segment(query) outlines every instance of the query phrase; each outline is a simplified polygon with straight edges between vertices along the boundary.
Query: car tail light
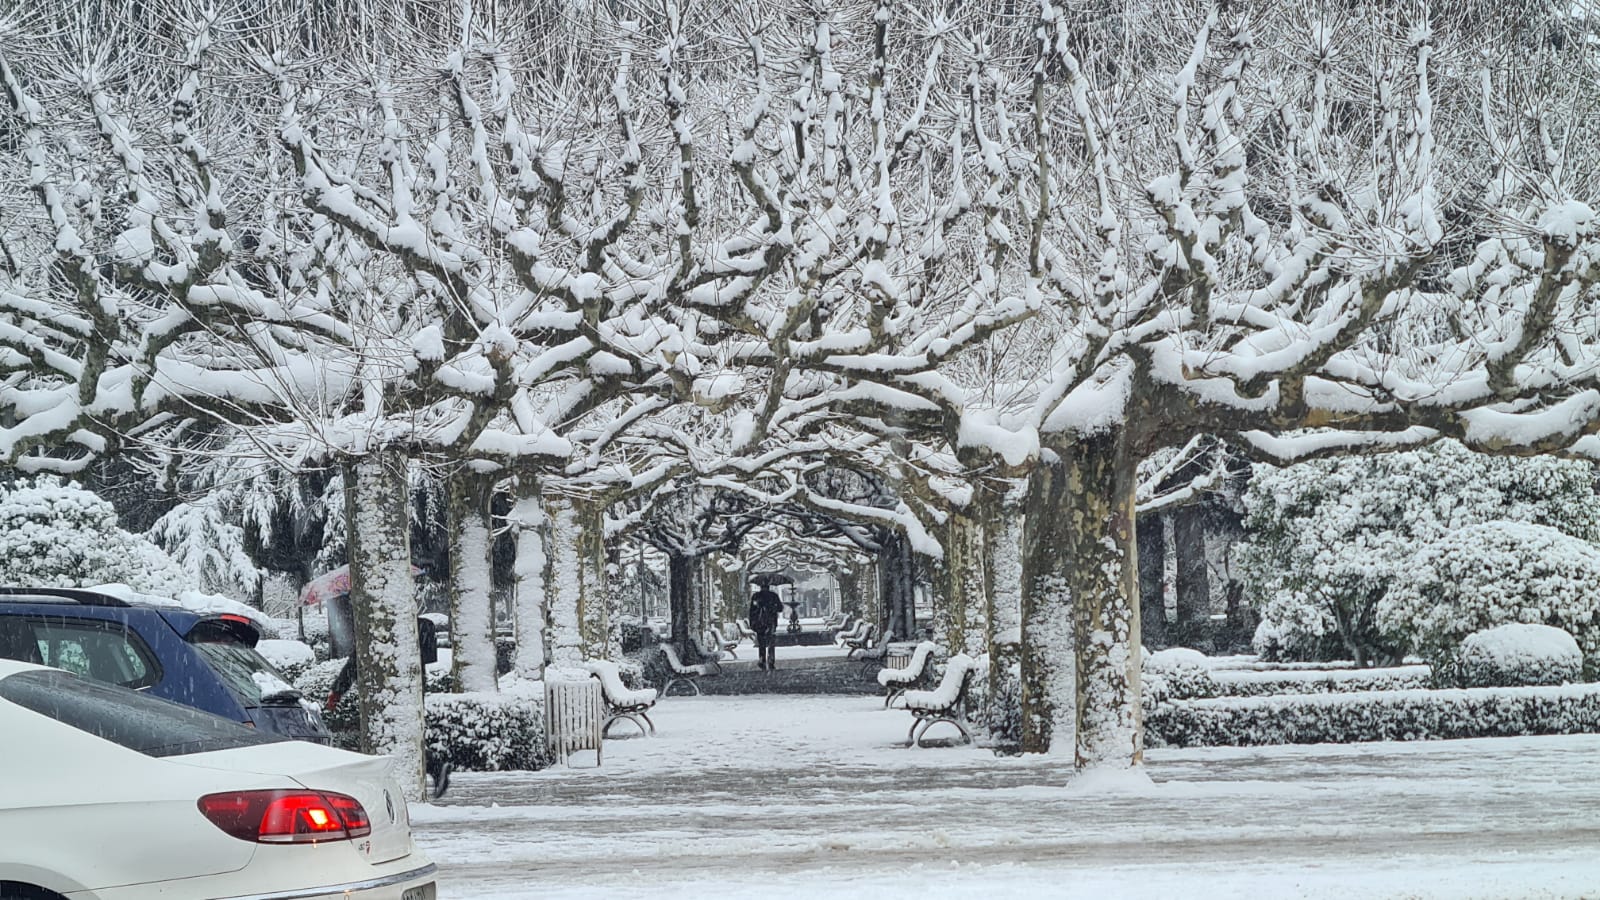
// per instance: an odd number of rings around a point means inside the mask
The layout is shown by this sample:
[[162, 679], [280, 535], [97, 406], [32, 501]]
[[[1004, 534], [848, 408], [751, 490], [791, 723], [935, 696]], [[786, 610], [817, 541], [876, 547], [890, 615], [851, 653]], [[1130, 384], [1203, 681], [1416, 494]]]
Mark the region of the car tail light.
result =
[[197, 804], [203, 815], [224, 832], [242, 840], [265, 843], [299, 843], [356, 838], [371, 834], [370, 821], [364, 809], [355, 798], [338, 793], [303, 790], [259, 790], [212, 794], [202, 797]]

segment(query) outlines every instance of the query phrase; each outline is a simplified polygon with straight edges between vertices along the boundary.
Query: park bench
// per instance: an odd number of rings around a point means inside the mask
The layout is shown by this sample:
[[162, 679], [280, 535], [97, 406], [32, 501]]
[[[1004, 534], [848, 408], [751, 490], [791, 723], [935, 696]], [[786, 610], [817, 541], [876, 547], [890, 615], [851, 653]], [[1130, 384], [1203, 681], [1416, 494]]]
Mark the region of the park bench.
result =
[[861, 633], [847, 638], [844, 643], [845, 647], [853, 651], [871, 649], [878, 640], [879, 631], [876, 625], [868, 624]]
[[706, 662], [685, 666], [672, 643], [665, 643], [661, 648], [672, 674], [665, 681], [659, 695], [663, 699], [667, 697], [672, 687], [680, 682], [693, 688], [696, 695], [702, 693], [695, 680], [699, 677], [721, 675], [721, 668], [714, 658], [709, 658]]
[[971, 728], [966, 719], [966, 707], [968, 688], [976, 667], [975, 661], [965, 654], [957, 654], [948, 661], [946, 670], [937, 688], [933, 690], [913, 690], [902, 693], [900, 697], [903, 707], [913, 713], [914, 721], [908, 736], [908, 745], [921, 747], [926, 734], [935, 724], [946, 723], [954, 725], [968, 744], [972, 742]]
[[740, 638], [749, 640], [753, 642], [757, 641], [757, 635], [751, 627], [746, 619], [741, 618], [735, 620], [734, 625]]
[[626, 688], [616, 664], [605, 660], [588, 660], [584, 665], [600, 683], [607, 714], [601, 729], [602, 739], [615, 721], [625, 719], [631, 721], [640, 728], [641, 734], [653, 735], [656, 729], [647, 713], [658, 700], [658, 692], [651, 688], [635, 690]]
[[563, 761], [570, 767], [572, 753], [582, 750], [593, 750], [596, 755], [595, 765], [601, 765], [604, 725], [606, 718], [602, 685], [591, 679], [579, 681], [549, 680], [545, 682], [545, 702], [547, 743], [554, 759]]
[[729, 654], [731, 658], [737, 659], [737, 648], [740, 642], [740, 637], [729, 628], [720, 628], [715, 625], [711, 625], [707, 635], [707, 643]]
[[869, 626], [865, 620], [857, 620], [853, 623], [849, 623], [836, 632], [833, 639], [835, 644], [841, 647], [845, 646], [847, 641], [859, 637], [864, 634]]
[[[900, 698], [905, 693], [918, 687], [932, 670], [928, 664], [937, 646], [931, 641], [923, 641], [917, 645], [905, 668], [884, 668], [877, 673], [877, 680], [886, 690], [884, 705], [886, 709], [891, 707], [893, 701]], [[887, 647], [887, 641], [883, 646]]]

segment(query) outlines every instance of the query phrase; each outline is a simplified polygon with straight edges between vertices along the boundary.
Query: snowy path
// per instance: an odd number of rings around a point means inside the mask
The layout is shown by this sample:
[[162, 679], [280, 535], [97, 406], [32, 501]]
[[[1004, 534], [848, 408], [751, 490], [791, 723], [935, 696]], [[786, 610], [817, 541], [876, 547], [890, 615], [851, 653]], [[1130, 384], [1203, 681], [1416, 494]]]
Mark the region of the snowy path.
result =
[[850, 889], [878, 897], [926, 897], [981, 892], [993, 897], [1600, 897], [1600, 736], [1371, 745], [1153, 751], [1147, 768], [1154, 785], [1066, 786], [1070, 767], [1056, 759], [1002, 759], [974, 748], [904, 749], [910, 716], [869, 697], [676, 697], [658, 706], [658, 738], [609, 741], [603, 769], [458, 776], [447, 805], [414, 809], [419, 840], [442, 867], [442, 896], [468, 898], [607, 897], [644, 888], [648, 896], [827, 896]]

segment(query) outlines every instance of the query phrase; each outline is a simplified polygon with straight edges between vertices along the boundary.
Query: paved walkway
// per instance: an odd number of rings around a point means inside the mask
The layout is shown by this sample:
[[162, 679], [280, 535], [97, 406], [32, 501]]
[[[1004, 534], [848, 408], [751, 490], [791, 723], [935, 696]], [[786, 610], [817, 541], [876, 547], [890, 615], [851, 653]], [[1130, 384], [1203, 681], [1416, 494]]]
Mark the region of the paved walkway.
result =
[[458, 775], [446, 806], [416, 809], [418, 839], [443, 867], [441, 896], [485, 898], [606, 897], [641, 891], [648, 896], [811, 896], [936, 897], [975, 892], [991, 897], [1484, 897], [1600, 897], [1600, 736], [1398, 744], [1151, 752], [1147, 780], [1074, 781], [1067, 761], [1052, 758], [998, 759], [978, 748], [905, 749], [906, 713], [882, 711], [872, 697], [677, 697], [658, 705], [659, 737], [610, 742], [604, 769]]

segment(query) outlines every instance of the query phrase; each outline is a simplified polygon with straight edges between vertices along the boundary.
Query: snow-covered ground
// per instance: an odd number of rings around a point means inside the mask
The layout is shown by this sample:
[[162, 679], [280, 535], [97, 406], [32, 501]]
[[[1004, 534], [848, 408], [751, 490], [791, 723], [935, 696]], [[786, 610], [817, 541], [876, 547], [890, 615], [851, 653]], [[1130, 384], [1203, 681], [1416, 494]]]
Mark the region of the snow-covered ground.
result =
[[656, 707], [659, 736], [608, 741], [603, 766], [518, 774], [459, 774], [445, 805], [414, 808], [418, 840], [442, 867], [441, 896], [483, 898], [612, 897], [624, 893], [672, 897], [739, 896], [924, 898], [979, 893], [988, 897], [1450, 897], [1591, 897], [1600, 895], [1600, 736], [1367, 745], [1152, 751], [1146, 784], [1069, 785], [1070, 766], [1057, 759], [997, 759], [985, 750], [962, 746], [904, 749], [910, 716], [867, 696], [672, 697]]

